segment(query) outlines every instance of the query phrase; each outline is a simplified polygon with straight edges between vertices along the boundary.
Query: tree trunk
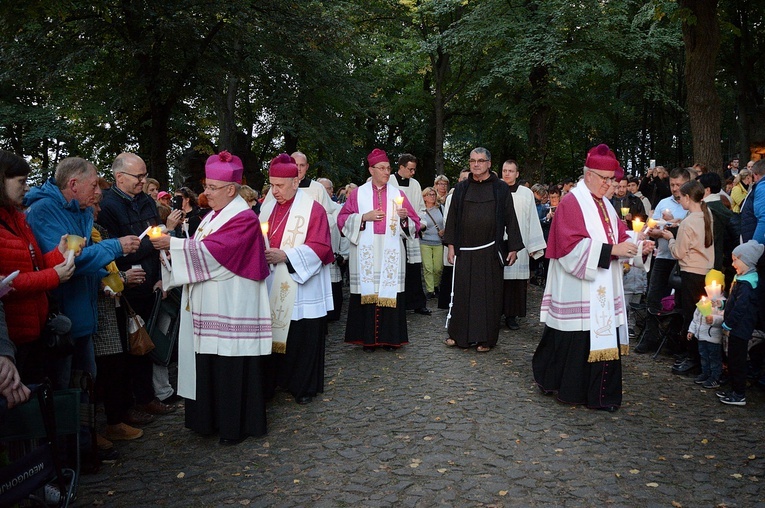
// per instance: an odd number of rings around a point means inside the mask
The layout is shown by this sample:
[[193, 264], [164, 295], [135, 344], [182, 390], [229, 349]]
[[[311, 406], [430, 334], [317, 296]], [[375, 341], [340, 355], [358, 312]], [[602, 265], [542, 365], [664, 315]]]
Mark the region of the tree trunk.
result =
[[685, 78], [688, 110], [693, 143], [694, 163], [701, 163], [714, 170], [720, 172], [723, 165], [721, 149], [721, 110], [720, 101], [715, 85], [716, 60], [720, 44], [720, 30], [717, 17], [718, 0], [680, 0], [679, 5], [692, 13], [682, 21], [682, 28], [686, 59], [685, 66]]
[[530, 73], [529, 78], [531, 86], [532, 100], [529, 108], [530, 112], [528, 135], [529, 154], [523, 168], [524, 178], [532, 182], [538, 182], [545, 181], [544, 164], [547, 155], [548, 135], [552, 111], [546, 97], [546, 92], [548, 81], [549, 69], [545, 66], [535, 66]]

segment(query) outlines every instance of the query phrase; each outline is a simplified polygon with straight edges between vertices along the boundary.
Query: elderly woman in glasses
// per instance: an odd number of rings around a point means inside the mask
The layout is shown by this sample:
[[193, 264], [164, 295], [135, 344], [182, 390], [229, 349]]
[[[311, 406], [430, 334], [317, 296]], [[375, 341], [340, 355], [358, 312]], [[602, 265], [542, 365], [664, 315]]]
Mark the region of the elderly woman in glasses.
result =
[[449, 179], [444, 175], [437, 175], [434, 181], [434, 187], [436, 194], [436, 200], [437, 204], [442, 206], [445, 204], [447, 196], [449, 192]]
[[437, 191], [432, 187], [426, 187], [422, 192], [422, 194], [426, 209], [424, 220], [426, 226], [422, 233], [420, 245], [425, 283], [428, 298], [435, 298], [437, 285], [440, 280], [443, 267], [443, 248], [442, 237], [444, 233], [444, 224], [443, 207], [437, 201]]

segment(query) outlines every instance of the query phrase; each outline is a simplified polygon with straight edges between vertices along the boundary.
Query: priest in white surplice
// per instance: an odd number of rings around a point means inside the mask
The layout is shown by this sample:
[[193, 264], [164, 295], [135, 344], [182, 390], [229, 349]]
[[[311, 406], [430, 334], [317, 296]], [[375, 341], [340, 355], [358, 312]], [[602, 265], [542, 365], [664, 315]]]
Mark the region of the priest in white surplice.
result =
[[517, 318], [526, 316], [528, 282], [530, 277], [530, 258], [538, 259], [543, 256], [546, 245], [542, 231], [541, 224], [537, 218], [537, 211], [533, 191], [518, 182], [519, 172], [518, 165], [515, 160], [510, 159], [503, 163], [502, 172], [502, 180], [509, 185], [513, 198], [513, 202], [524, 248], [517, 252], [517, 259], [514, 264], [504, 267], [503, 313], [505, 317], [505, 322], [509, 329], [516, 330], [520, 328]]
[[627, 319], [622, 281], [622, 261], [634, 258], [635, 263], [642, 266], [642, 257], [653, 252], [653, 241], [646, 241], [636, 244], [627, 233], [626, 227], [605, 195], [611, 187], [616, 172], [621, 171], [618, 161], [606, 145], [598, 145], [589, 152], [585, 164], [583, 181], [561, 199], [551, 226], [546, 256], [551, 260], [539, 320], [546, 325], [532, 361], [534, 379], [544, 394], [556, 394], [559, 401], [572, 404], [583, 404], [590, 408], [614, 411], [620, 407], [622, 399], [622, 379], [621, 356], [629, 353]]
[[284, 152], [272, 160], [269, 167], [269, 181], [274, 199], [261, 208], [260, 220], [268, 224], [267, 231], [268, 241], [266, 258], [273, 268], [268, 280], [273, 336], [273, 353], [267, 361], [268, 368], [267, 397], [272, 395], [276, 385], [290, 392], [298, 404], [307, 404], [319, 393], [323, 393], [326, 322], [327, 313], [333, 309], [329, 264], [334, 261], [326, 209], [300, 188], [296, 160]]
[[270, 355], [272, 346], [271, 322], [266, 281], [269, 271], [265, 256], [265, 244], [257, 216], [239, 195], [243, 166], [240, 159], [226, 152], [208, 157], [205, 168], [206, 176], [205, 193], [212, 211], [205, 216], [192, 239], [174, 238], [164, 235], [151, 239], [156, 249], [170, 251], [171, 266], [163, 262], [163, 288], [183, 285], [179, 342], [178, 394], [186, 399], [185, 427], [204, 435], [219, 433], [221, 444], [235, 444], [249, 436], [261, 436], [267, 432], [265, 401], [262, 384], [261, 355]]
[[408, 343], [408, 336], [404, 295], [405, 252], [403, 238], [412, 238], [420, 228], [419, 216], [403, 192], [389, 183], [391, 167], [387, 154], [382, 149], [374, 149], [367, 157], [371, 181], [351, 191], [337, 219], [338, 227], [351, 244], [349, 261], [351, 282], [348, 315], [345, 337], [347, 343], [362, 345], [365, 351], [373, 352], [380, 347], [390, 351]]

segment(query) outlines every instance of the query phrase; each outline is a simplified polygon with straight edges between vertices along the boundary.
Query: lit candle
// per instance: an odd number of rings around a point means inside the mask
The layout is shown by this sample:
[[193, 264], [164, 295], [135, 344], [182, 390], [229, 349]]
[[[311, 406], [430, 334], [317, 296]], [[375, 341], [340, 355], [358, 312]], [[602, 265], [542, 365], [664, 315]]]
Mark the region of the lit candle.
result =
[[634, 219], [632, 222], [632, 230], [636, 233], [641, 233], [644, 227], [644, 222], [639, 219]]
[[713, 280], [710, 285], [705, 286], [706, 293], [710, 299], [715, 300], [719, 299], [721, 292], [721, 286], [718, 282]]
[[648, 218], [647, 223], [648, 228], [655, 228], [658, 224], [658, 223], [655, 219], [651, 218]]
[[162, 236], [162, 231], [160, 227], [150, 227], [147, 234], [152, 239], [156, 239]]
[[268, 239], [269, 223], [267, 222], [261, 222], [261, 229], [264, 239], [266, 247], [266, 249], [270, 248], [269, 240]]
[[150, 225], [139, 235], [138, 239], [142, 241], [143, 237], [147, 235], [152, 228], [152, 226]]
[[123, 291], [124, 287], [123, 282], [118, 273], [111, 272], [101, 280], [115, 293], [119, 293]]
[[84, 247], [86, 242], [84, 238], [80, 236], [76, 235], [68, 234], [66, 239], [67, 247], [67, 255], [66, 259], [69, 264], [74, 259], [75, 253], [77, 250]]
[[394, 200], [397, 206], [400, 207], [403, 203], [404, 197], [401, 195], [395, 197]]
[[712, 302], [705, 297], [702, 297], [700, 301], [696, 305], [699, 311], [702, 316], [709, 316], [712, 312]]
[[630, 209], [628, 208], [630, 207], [622, 207], [621, 210], [620, 208], [623, 219], [627, 214], [629, 214]]

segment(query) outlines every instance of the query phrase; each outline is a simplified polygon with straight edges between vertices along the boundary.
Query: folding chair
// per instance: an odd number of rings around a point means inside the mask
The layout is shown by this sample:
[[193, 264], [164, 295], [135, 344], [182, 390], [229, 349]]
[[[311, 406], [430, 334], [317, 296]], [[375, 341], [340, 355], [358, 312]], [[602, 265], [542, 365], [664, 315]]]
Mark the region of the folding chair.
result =
[[[0, 506], [9, 506], [23, 500], [29, 500], [39, 505], [47, 506], [44, 494], [39, 495], [46, 485], [54, 481], [59, 490], [60, 496], [57, 506], [66, 508], [75, 497], [78, 478], [78, 470], [62, 467], [57, 439], [58, 435], [74, 435], [78, 442], [80, 399], [79, 390], [64, 390], [53, 393], [48, 381], [34, 388], [36, 397], [13, 409], [4, 411], [2, 425], [0, 429], [0, 441], [9, 442], [21, 441], [25, 452], [23, 456], [0, 470]], [[35, 449], [33, 440], [43, 440]]]
[[[652, 356], [653, 359], [656, 359], [672, 334], [673, 330], [677, 330], [682, 323], [682, 314], [679, 310], [675, 309], [667, 311], [663, 310], [656, 310], [649, 308], [647, 310], [648, 314], [647, 319], [651, 319], [656, 321], [657, 329], [659, 333], [659, 345], [656, 351]], [[645, 333], [646, 325], [641, 336], [641, 341], [645, 338]]]

